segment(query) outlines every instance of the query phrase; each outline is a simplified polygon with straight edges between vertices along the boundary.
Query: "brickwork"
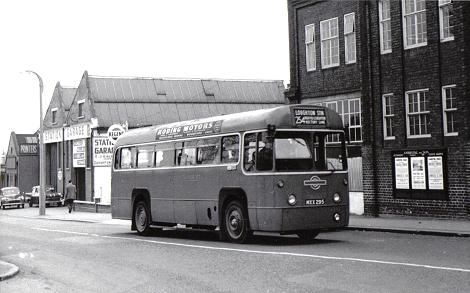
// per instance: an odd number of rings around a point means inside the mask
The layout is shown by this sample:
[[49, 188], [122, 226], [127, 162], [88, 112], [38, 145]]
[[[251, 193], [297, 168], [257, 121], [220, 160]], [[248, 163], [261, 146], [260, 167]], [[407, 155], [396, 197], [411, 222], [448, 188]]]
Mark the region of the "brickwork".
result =
[[[440, 39], [439, 5], [437, 1], [426, 1], [426, 12], [427, 44], [416, 48], [404, 49], [402, 1], [390, 1], [392, 51], [382, 55], [380, 49], [379, 6], [378, 1], [323, 1], [289, 0], [290, 57], [291, 61], [291, 88], [286, 94], [294, 102], [352, 91], [361, 92], [363, 128], [363, 144], [362, 148], [363, 166], [364, 206], [366, 215], [390, 214], [445, 218], [469, 218], [470, 200], [470, 98], [470, 18], [470, 2], [453, 1], [451, 23], [454, 39], [442, 43]], [[444, 169], [447, 192], [447, 200], [399, 199], [394, 196], [392, 152], [397, 151], [443, 149], [448, 154]], [[316, 40], [317, 70], [307, 73], [305, 58], [305, 25], [314, 22], [317, 27], [320, 21], [337, 16], [339, 20], [340, 38], [340, 66], [332, 69], [321, 69], [320, 36], [317, 28]], [[408, 138], [406, 92], [426, 89], [430, 137]], [[344, 43], [342, 23], [342, 15], [350, 12], [356, 12], [357, 63], [350, 67], [344, 63]], [[442, 86], [455, 85], [454, 94], [457, 98], [455, 117], [458, 136], [448, 136], [444, 134]], [[385, 94], [394, 94], [394, 140], [384, 139], [383, 103], [381, 98]]]

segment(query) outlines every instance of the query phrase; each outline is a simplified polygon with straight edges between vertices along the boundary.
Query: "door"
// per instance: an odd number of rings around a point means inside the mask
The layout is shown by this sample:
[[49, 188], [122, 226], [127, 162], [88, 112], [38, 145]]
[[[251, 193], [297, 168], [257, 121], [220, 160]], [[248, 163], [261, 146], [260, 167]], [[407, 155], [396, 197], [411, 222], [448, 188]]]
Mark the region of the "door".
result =
[[75, 168], [75, 175], [77, 191], [77, 200], [80, 200], [85, 201], [86, 199], [86, 194], [85, 175], [85, 168]]

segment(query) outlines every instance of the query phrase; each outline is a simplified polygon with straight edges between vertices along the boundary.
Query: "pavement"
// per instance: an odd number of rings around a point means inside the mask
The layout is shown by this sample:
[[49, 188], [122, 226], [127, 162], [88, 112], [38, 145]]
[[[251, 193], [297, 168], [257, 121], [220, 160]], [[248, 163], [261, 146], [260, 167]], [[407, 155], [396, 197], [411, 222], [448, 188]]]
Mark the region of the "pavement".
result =
[[[422, 218], [393, 216], [368, 217], [351, 214], [350, 218], [349, 225], [346, 229], [353, 230], [386, 232], [443, 236], [470, 237], [470, 221], [466, 220], [451, 220]], [[99, 213], [76, 211], [69, 213], [66, 207], [52, 207], [46, 209], [46, 214], [41, 216], [39, 214], [38, 208], [10, 209], [0, 211], [0, 215], [5, 215], [13, 217], [32, 218], [51, 220], [69, 221], [91, 223], [113, 224], [120, 225], [130, 225], [130, 221], [113, 219], [110, 213]], [[19, 270], [17, 266], [0, 260], [0, 281], [4, 280], [17, 274]]]

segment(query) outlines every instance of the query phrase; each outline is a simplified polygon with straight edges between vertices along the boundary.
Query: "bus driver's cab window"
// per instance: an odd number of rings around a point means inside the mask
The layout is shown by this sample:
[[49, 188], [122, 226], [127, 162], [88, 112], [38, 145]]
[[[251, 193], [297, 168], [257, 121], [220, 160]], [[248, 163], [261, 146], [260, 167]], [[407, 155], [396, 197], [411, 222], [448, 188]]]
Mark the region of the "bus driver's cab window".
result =
[[272, 138], [268, 136], [267, 132], [261, 132], [259, 133], [253, 133], [245, 135], [244, 142], [244, 166], [245, 170], [250, 172], [255, 170], [260, 171], [269, 171], [273, 169], [273, 145]]

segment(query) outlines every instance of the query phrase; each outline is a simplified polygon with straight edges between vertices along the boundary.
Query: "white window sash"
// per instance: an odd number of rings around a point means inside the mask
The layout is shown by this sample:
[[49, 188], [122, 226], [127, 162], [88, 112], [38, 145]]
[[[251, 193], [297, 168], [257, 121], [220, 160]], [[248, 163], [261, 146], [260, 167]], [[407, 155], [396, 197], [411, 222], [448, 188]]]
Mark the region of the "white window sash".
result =
[[[407, 138], [424, 138], [431, 137], [431, 133], [425, 134], [421, 134], [421, 128], [420, 130], [420, 134], [415, 134], [411, 135], [411, 131], [410, 116], [419, 117], [423, 115], [428, 115], [428, 119], [429, 117], [430, 111], [421, 111], [421, 103], [420, 103], [422, 96], [423, 93], [428, 93], [430, 89], [418, 89], [420, 90], [407, 91], [405, 94], [406, 117], [406, 119]], [[411, 94], [417, 94], [418, 100], [418, 112], [414, 112], [410, 113], [409, 104], [409, 98]], [[428, 132], [430, 132], [429, 128], [428, 130], [427, 128]]]
[[[356, 39], [355, 26], [355, 13], [350, 13], [345, 15], [344, 16], [344, 36], [345, 58], [345, 63], [347, 64], [351, 64], [356, 63], [356, 42], [355, 37]], [[350, 55], [349, 46], [353, 46], [354, 50], [354, 54], [352, 55], [350, 60]]]
[[393, 120], [395, 116], [394, 113], [390, 114], [387, 114], [387, 98], [392, 98], [395, 96], [391, 93], [387, 94], [385, 94], [382, 96], [383, 106], [383, 127], [384, 139], [387, 140], [393, 140], [396, 138], [395, 137], [392, 130], [392, 135], [388, 135], [387, 130], [387, 118], [389, 118]]
[[[427, 30], [425, 35], [426, 41], [420, 42], [418, 41], [419, 37], [418, 30], [418, 15], [424, 13], [426, 21], [424, 26], [426, 29], [427, 22], [426, 13], [426, 9], [417, 10], [416, 4], [416, 0], [407, 0], [409, 1], [413, 1], [415, 9], [414, 11], [407, 13], [406, 10], [406, 0], [402, 0], [402, 7], [403, 15], [402, 19], [403, 27], [403, 35], [404, 49], [410, 49], [427, 45]], [[408, 44], [407, 21], [408, 18], [414, 18], [414, 25], [411, 27], [414, 28], [414, 44]]]
[[[307, 71], [312, 71], [316, 70], [316, 58], [315, 37], [315, 26], [314, 24], [310, 24], [305, 26], [305, 47], [306, 61]], [[313, 50], [312, 54], [310, 54], [311, 50]]]
[[[457, 131], [451, 132], [448, 131], [447, 122], [447, 117], [448, 113], [456, 113], [458, 108], [456, 108], [453, 104], [453, 108], [447, 108], [447, 95], [446, 90], [449, 89], [455, 89], [456, 85], [449, 85], [447, 86], [443, 86], [442, 89], [443, 117], [443, 124], [444, 136], [457, 136], [458, 132]], [[451, 94], [454, 95], [454, 93]]]
[[[451, 31], [449, 36], [444, 36], [444, 14], [443, 12], [445, 8], [447, 8], [451, 9], [452, 4], [452, 0], [444, 0], [446, 1], [439, 0], [439, 13], [440, 33], [440, 41], [443, 42], [452, 41], [454, 40], [454, 36]], [[449, 25], [449, 31], [450, 29], [450, 23]], [[449, 18], [450, 20], [450, 15]]]
[[[385, 19], [383, 17], [383, 1], [379, 1], [379, 20], [380, 26], [379, 24], [380, 36], [380, 42], [381, 54], [385, 54], [393, 52], [391, 47], [387, 49], [384, 48], [384, 41], [385, 33], [389, 33], [384, 31], [384, 24], [386, 23], [390, 23], [391, 25], [391, 19], [390, 10], [389, 13], [389, 17]], [[390, 8], [390, 1], [389, 3], [389, 10]]]
[[[332, 67], [339, 66], [339, 46], [335, 46], [336, 48], [335, 52], [333, 49], [335, 40], [338, 40], [338, 45], [339, 45], [339, 36], [338, 17], [326, 20], [320, 22], [320, 28], [321, 50], [321, 60], [322, 68], [328, 68]], [[333, 35], [331, 29], [333, 23], [335, 22], [337, 30], [335, 35]], [[328, 37], [324, 35], [324, 26], [327, 26]], [[326, 50], [328, 50], [329, 56], [328, 61], [327, 59], [325, 63], [325, 58]], [[338, 56], [338, 62], [333, 62], [333, 56]]]

